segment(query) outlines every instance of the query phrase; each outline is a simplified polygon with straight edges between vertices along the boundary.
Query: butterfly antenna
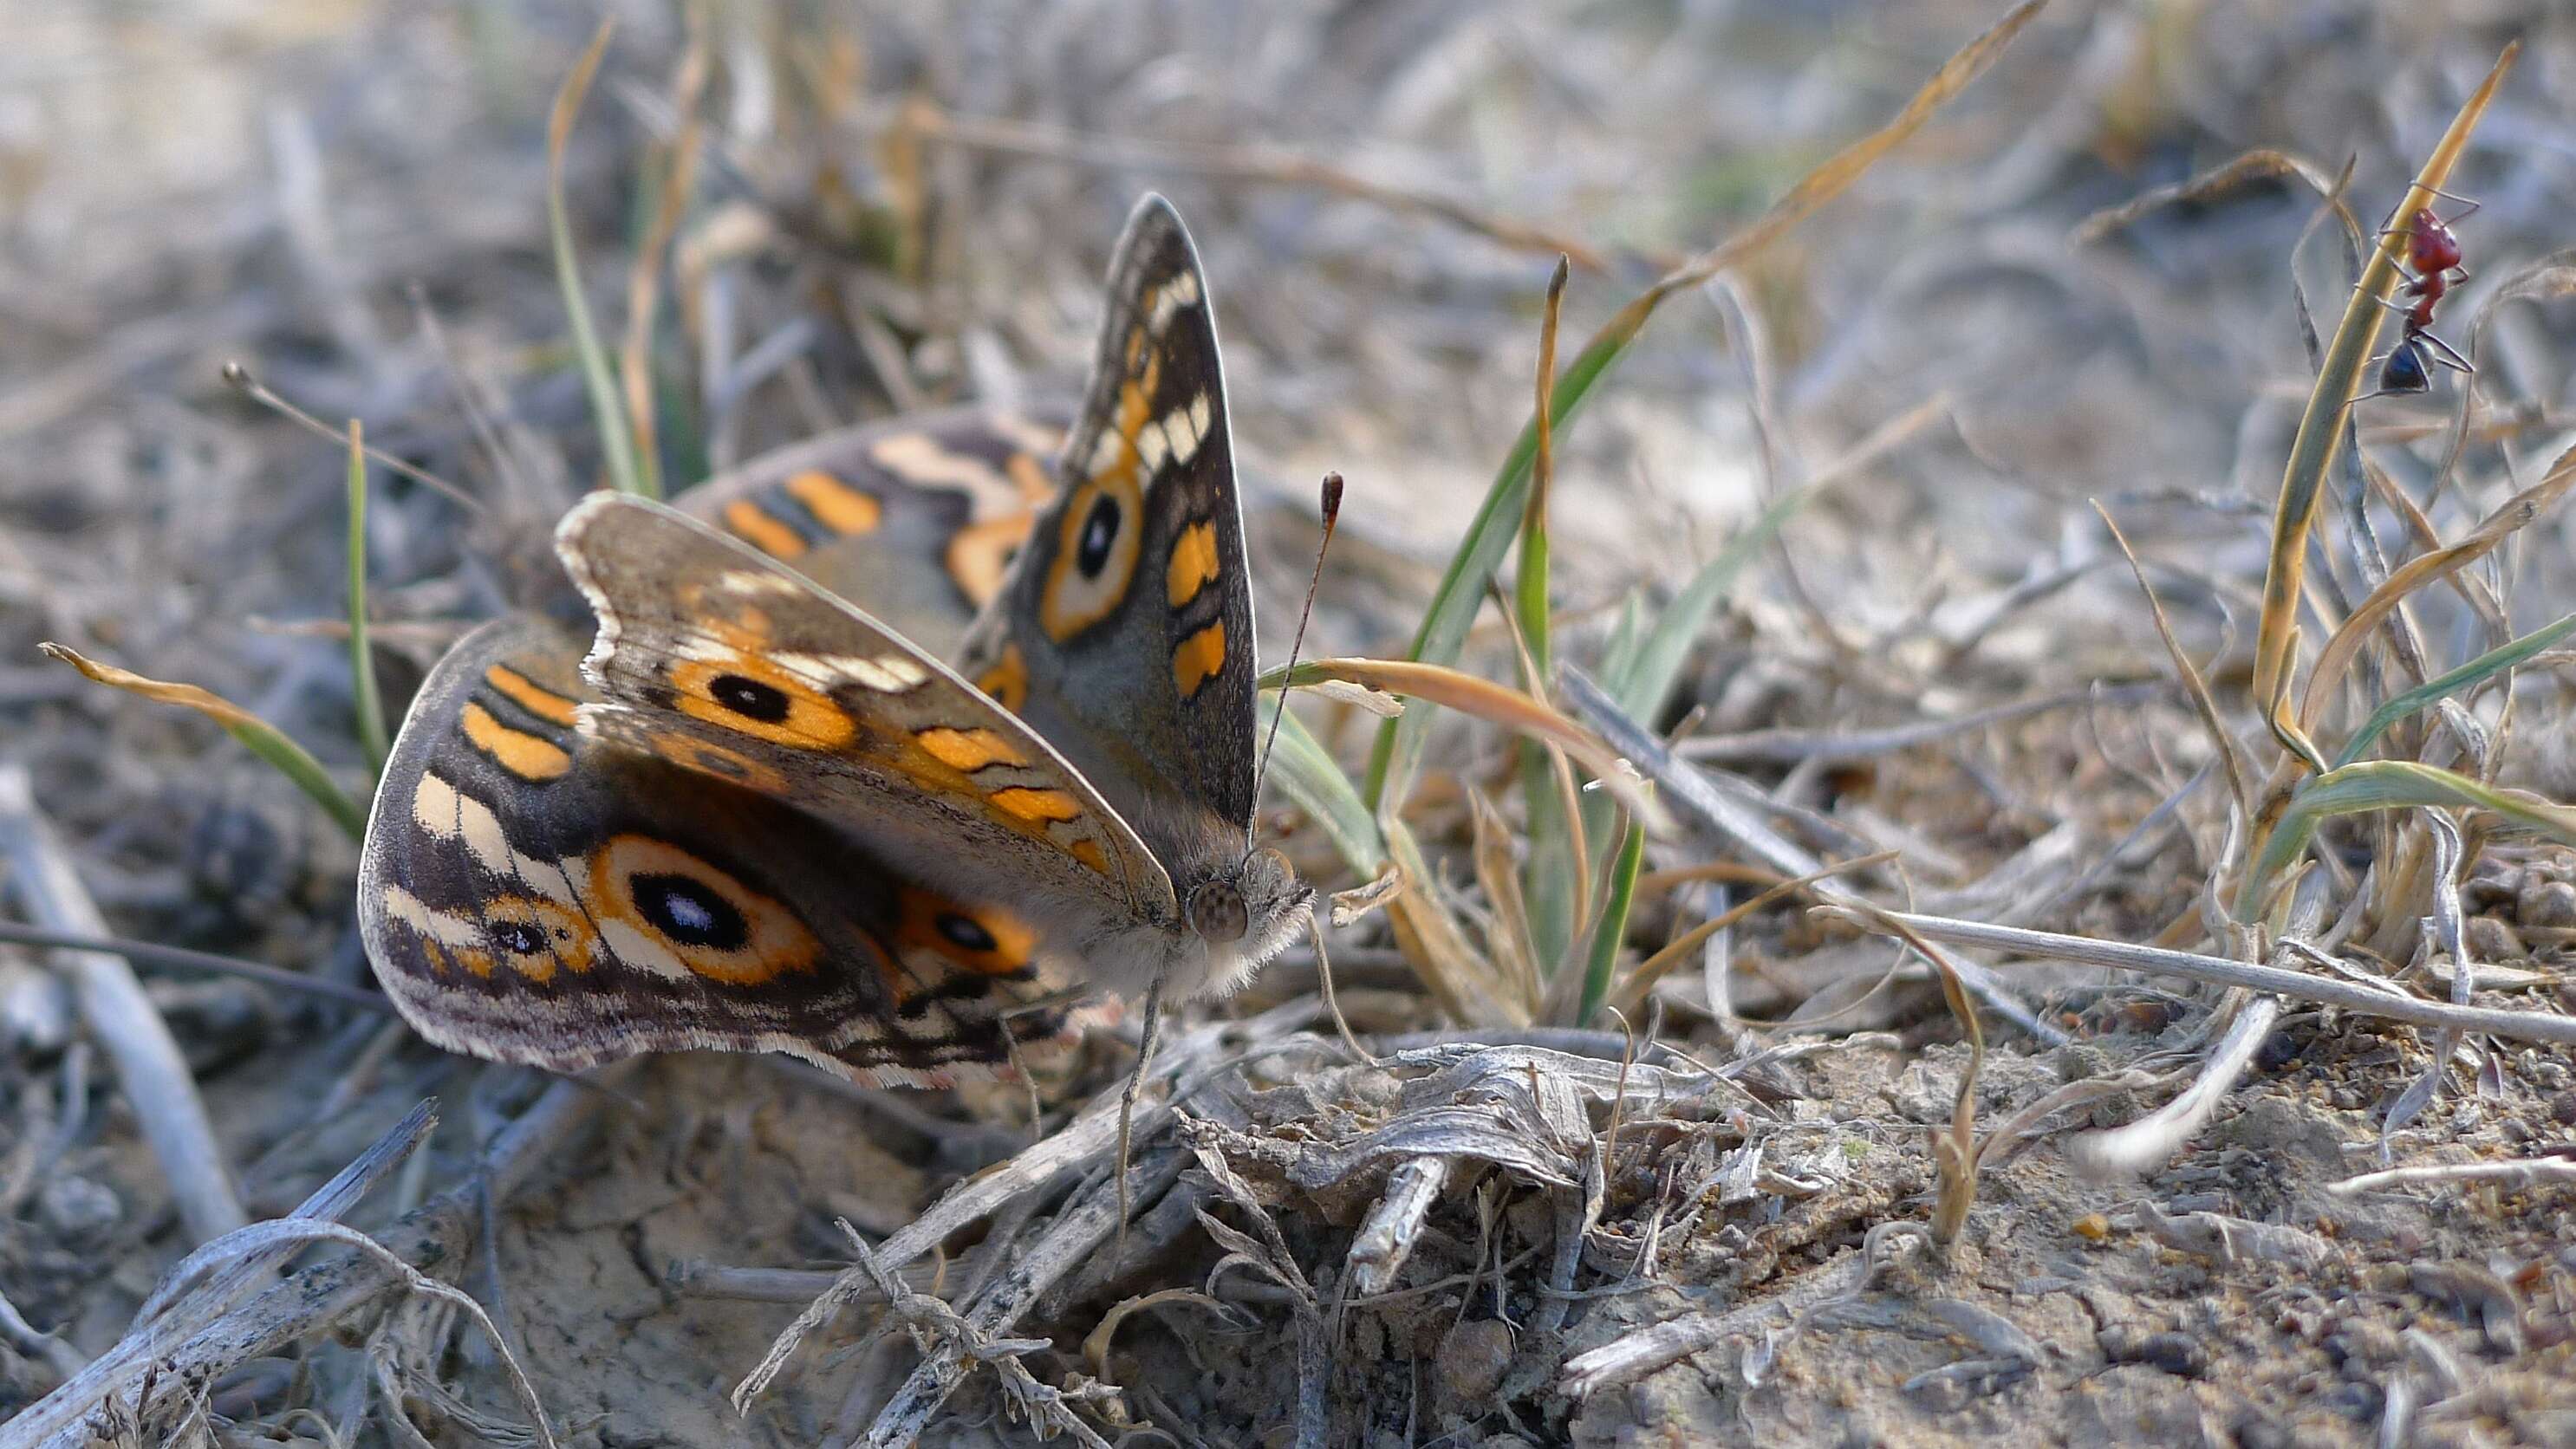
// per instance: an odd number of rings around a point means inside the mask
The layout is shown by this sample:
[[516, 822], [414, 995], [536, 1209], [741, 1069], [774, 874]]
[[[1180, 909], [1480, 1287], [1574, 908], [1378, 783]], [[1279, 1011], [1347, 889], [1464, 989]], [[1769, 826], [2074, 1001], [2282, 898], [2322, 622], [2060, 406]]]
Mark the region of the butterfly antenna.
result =
[[1255, 834], [1260, 792], [1285, 713], [1288, 687], [1317, 598], [1323, 565], [1336, 528], [1345, 483], [1338, 470], [1325, 473], [1321, 483], [1321, 532], [1310, 582], [1283, 675], [1278, 707], [1257, 767], [1251, 807], [1255, 818], [1247, 820], [1247, 841], [1251, 842]]

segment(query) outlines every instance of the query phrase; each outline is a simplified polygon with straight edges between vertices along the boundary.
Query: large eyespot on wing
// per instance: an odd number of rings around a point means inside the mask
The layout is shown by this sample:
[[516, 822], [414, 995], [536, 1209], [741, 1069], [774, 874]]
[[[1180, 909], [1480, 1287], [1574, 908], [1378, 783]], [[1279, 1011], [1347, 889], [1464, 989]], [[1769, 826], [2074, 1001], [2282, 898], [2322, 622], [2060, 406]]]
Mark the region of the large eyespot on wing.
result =
[[626, 963], [667, 974], [685, 971], [731, 986], [760, 985], [787, 973], [815, 971], [822, 952], [820, 940], [787, 906], [748, 887], [726, 871], [669, 841], [629, 832], [610, 839], [592, 856], [589, 902], [604, 941]]
[[[1074, 486], [1056, 524], [1056, 544], [1040, 598], [1038, 619], [1048, 638], [1062, 644], [1107, 617], [1123, 603], [1136, 574], [1143, 533], [1143, 488], [1134, 430], [1115, 428], [1102, 432], [1091, 470]], [[1140, 385], [1130, 383], [1120, 406], [1144, 407]]]

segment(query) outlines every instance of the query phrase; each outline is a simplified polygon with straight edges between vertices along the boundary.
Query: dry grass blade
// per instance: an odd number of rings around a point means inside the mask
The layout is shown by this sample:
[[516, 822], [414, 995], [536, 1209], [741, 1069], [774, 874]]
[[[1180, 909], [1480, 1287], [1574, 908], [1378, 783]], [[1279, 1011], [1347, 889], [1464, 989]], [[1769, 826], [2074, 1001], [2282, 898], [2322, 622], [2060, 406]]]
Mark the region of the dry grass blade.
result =
[[2461, 1007], [2408, 994], [2396, 988], [2172, 949], [1912, 913], [1870, 912], [1837, 903], [1819, 909], [1877, 934], [1895, 934], [1878, 923], [1878, 915], [1903, 922], [1927, 938], [1963, 946], [2151, 975], [2166, 975], [2222, 987], [2239, 987], [2330, 1005], [2371, 1017], [2436, 1028], [2450, 1027], [2512, 1039], [2576, 1047], [2576, 1018], [2549, 1011]]
[[2576, 447], [2562, 453], [2539, 483], [2507, 500], [2458, 543], [2417, 557], [2398, 568], [2356, 608], [2326, 644], [2312, 673], [2298, 714], [2302, 730], [2313, 730], [2339, 675], [2379, 621], [2425, 584], [2447, 577], [2488, 554], [2521, 529], [2528, 526], [2576, 484]]
[[[1774, 242], [1848, 187], [1984, 72], [2016, 34], [2043, 8], [2047, 0], [2025, 0], [1996, 25], [1950, 56], [1893, 120], [1810, 171], [1746, 230], [1674, 269], [1617, 313], [1570, 361], [1553, 395], [1555, 421], [1563, 425], [1665, 301], [1741, 263]], [[1446, 665], [1458, 659], [1486, 589], [1513, 541], [1531, 476], [1536, 442], [1534, 420], [1521, 433], [1451, 560], [1408, 652], [1418, 661]], [[1383, 804], [1391, 788], [1408, 785], [1431, 722], [1426, 712], [1416, 712], [1382, 727], [1373, 745], [1365, 785], [1369, 800]]]
[[[2308, 540], [2344, 432], [2345, 415], [2381, 326], [2406, 242], [2402, 228], [2380, 239], [2328, 348], [2296, 434], [2277, 504], [2257, 644], [2253, 691], [2259, 701], [2277, 698], [2283, 677], [2293, 669], [2292, 636], [2305, 583]], [[2435, 191], [2444, 185], [2520, 48], [2518, 41], [2508, 44], [2483, 82], [2467, 99], [2393, 215], [2402, 218], [2433, 202]]]
[[1384, 828], [1391, 861], [1404, 878], [1404, 888], [1386, 902], [1387, 917], [1398, 948], [1447, 1014], [1463, 1024], [1528, 1027], [1536, 1018], [1487, 953], [1477, 952], [1431, 884], [1435, 878], [1410, 832], [1400, 822], [1388, 821]]
[[240, 742], [281, 771], [327, 812], [354, 840], [364, 836], [366, 809], [336, 784], [318, 760], [274, 726], [200, 686], [157, 680], [88, 659], [62, 644], [49, 642], [38, 645], [41, 654], [69, 665], [90, 680], [159, 702], [189, 708], [215, 721]]
[[2253, 819], [2254, 807], [2245, 767], [2204, 678], [2182, 646], [2130, 543], [2109, 513], [2096, 499], [2093, 506], [2128, 562], [2170, 658], [2187, 689], [2197, 713], [2223, 763], [2237, 810], [2243, 819]]
[[65, 950], [98, 952], [119, 956], [135, 964], [225, 975], [311, 996], [377, 1014], [392, 1015], [396, 1009], [382, 992], [256, 962], [192, 949], [73, 931], [59, 931], [0, 921], [0, 942]]
[[1898, 115], [1875, 132], [1851, 144], [1808, 173], [1749, 228], [1671, 272], [1630, 307], [1650, 312], [1669, 293], [1698, 286], [1771, 244], [1854, 183], [1890, 151], [1913, 135], [1931, 115], [1980, 77], [2017, 34], [2044, 8], [2047, 0], [2023, 0], [1998, 23], [1953, 54], [1916, 93]]
[[[55, 968], [71, 989], [85, 1027], [116, 1067], [120, 1087], [170, 1188], [186, 1230], [199, 1243], [221, 1236], [248, 1221], [186, 1056], [163, 1014], [123, 959], [103, 952], [69, 951], [56, 957]], [[31, 781], [23, 766], [0, 766], [0, 864], [26, 913], [51, 930], [105, 935], [106, 921], [59, 836], [34, 799]]]
[[[1744, 920], [1791, 894], [1800, 893], [1819, 881], [1864, 870], [1894, 860], [1899, 853], [1890, 849], [1834, 864], [1791, 879], [1778, 881], [1759, 893], [1694, 926], [1639, 963], [1621, 984], [1612, 1005], [1623, 1014], [1634, 1014], [1641, 1010], [1647, 993], [1660, 980], [1713, 935]], [[1641, 888], [1669, 886], [1680, 872], [1661, 872], [1662, 880], [1640, 881]]]
[[1936, 1249], [1944, 1252], [1957, 1238], [1976, 1197], [1979, 1152], [1974, 1133], [1976, 1088], [1985, 1063], [1986, 1049], [1981, 1024], [1969, 995], [1961, 964], [1896, 913], [1859, 902], [1853, 913], [1868, 915], [1933, 965], [1947, 1006], [1960, 1025], [1971, 1054], [1957, 1086], [1949, 1131], [1931, 1133], [1931, 1150], [1936, 1170], [1936, 1197], [1929, 1232]]
[[1506, 978], [1518, 988], [1525, 1008], [1535, 1017], [1544, 989], [1538, 954], [1533, 943], [1508, 829], [1489, 800], [1480, 792], [1471, 792], [1469, 799], [1473, 829], [1472, 850], [1477, 883], [1485, 895], [1495, 922], [1488, 932], [1488, 947]]
[[1179, 173], [1272, 184], [1310, 187], [1374, 203], [1399, 212], [1430, 215], [1509, 246], [1561, 254], [1587, 271], [1610, 272], [1611, 260], [1599, 249], [1578, 239], [1479, 211], [1445, 197], [1377, 182], [1324, 162], [1271, 149], [1141, 141], [1083, 133], [1037, 123], [945, 113], [924, 101], [906, 106], [900, 123], [920, 139], [1116, 169]]
[[2152, 213], [2172, 205], [2202, 202], [2237, 190], [2251, 182], [2293, 175], [2324, 198], [2333, 198], [2337, 190], [2336, 180], [2313, 163], [2285, 151], [2262, 146], [2246, 152], [2217, 167], [2178, 183], [2153, 188], [2125, 203], [2093, 212], [2069, 231], [2071, 245], [2086, 246]]
[[703, 128], [700, 106], [710, 68], [706, 6], [692, 3], [687, 12], [689, 40], [672, 85], [672, 105], [679, 124], [676, 137], [669, 143], [658, 202], [646, 235], [634, 258], [628, 279], [626, 328], [620, 377], [633, 430], [640, 486], [649, 497], [662, 495], [656, 403], [654, 399], [651, 348], [664, 256], [693, 197]]
[[[221, 1335], [203, 1331], [261, 1285], [291, 1247], [277, 1245], [247, 1254], [226, 1252], [207, 1269], [169, 1275], [143, 1304], [124, 1338], [97, 1356], [38, 1403], [19, 1412], [8, 1424], [10, 1446], [69, 1442], [85, 1445], [93, 1441], [80, 1427], [101, 1403], [129, 1395], [138, 1414], [154, 1409], [149, 1389], [156, 1370], [199, 1359]], [[435, 1102], [424, 1100], [294, 1209], [289, 1220], [336, 1219], [347, 1214], [376, 1183], [419, 1146], [436, 1124]], [[236, 1365], [217, 1356], [209, 1366], [226, 1370]]]
[[[345, 435], [275, 392], [238, 360], [224, 362], [219, 372], [225, 383], [253, 401], [287, 419], [307, 431], [337, 444], [345, 441]], [[446, 498], [470, 514], [480, 517], [488, 511], [482, 502], [452, 482], [396, 456], [371, 447], [364, 452], [368, 460], [419, 483]]]
[[1563, 750], [1651, 830], [1662, 835], [1672, 823], [1636, 774], [1603, 739], [1532, 695], [1451, 668], [1412, 661], [1359, 658], [1334, 658], [1302, 662], [1288, 673], [1287, 683], [1298, 687], [1316, 680], [1337, 680], [1432, 703], [1478, 717]]

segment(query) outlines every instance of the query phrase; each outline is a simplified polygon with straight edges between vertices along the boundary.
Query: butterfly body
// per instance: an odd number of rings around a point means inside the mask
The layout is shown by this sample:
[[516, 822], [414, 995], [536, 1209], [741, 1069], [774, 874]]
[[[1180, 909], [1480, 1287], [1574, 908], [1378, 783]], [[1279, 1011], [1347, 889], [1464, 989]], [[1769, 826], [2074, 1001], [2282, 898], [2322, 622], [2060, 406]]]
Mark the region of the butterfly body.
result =
[[1285, 942], [1311, 898], [1279, 854], [1253, 848], [1251, 606], [1213, 330], [1194, 253], [1170, 208], [1152, 197], [1138, 208], [1113, 264], [1102, 358], [1054, 479], [1039, 460], [1053, 433], [1044, 423], [963, 414], [824, 440], [768, 458], [673, 509], [614, 494], [588, 497], [557, 528], [556, 548], [596, 622], [589, 637], [531, 616], [497, 621], [462, 640], [425, 683], [390, 758], [361, 860], [360, 917], [381, 981], [408, 1019], [442, 1046], [565, 1070], [652, 1048], [786, 1050], [860, 1081], [936, 1084], [997, 1070], [1158, 984], [1181, 999], [1233, 989]]

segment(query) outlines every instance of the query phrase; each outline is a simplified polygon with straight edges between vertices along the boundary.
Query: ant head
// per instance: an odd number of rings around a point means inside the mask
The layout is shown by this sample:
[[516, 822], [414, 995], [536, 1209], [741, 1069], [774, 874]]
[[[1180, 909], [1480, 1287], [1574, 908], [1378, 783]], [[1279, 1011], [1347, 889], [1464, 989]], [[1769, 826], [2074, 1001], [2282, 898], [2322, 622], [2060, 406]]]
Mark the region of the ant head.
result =
[[2421, 345], [2410, 336], [2390, 352], [2383, 366], [2378, 382], [2379, 392], [2387, 394], [2416, 394], [2428, 391], [2430, 386], [2428, 372]]

